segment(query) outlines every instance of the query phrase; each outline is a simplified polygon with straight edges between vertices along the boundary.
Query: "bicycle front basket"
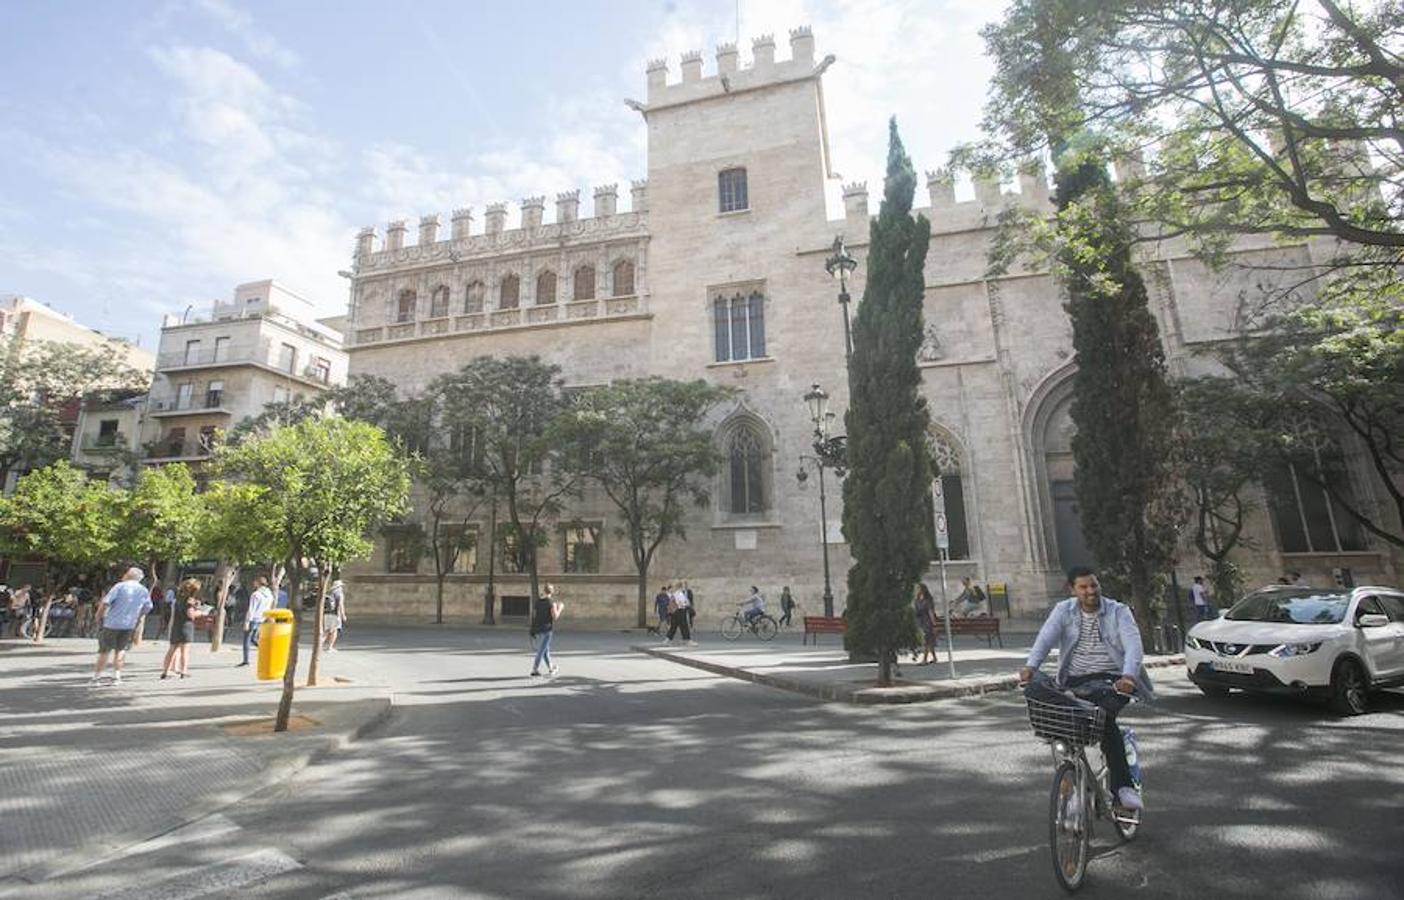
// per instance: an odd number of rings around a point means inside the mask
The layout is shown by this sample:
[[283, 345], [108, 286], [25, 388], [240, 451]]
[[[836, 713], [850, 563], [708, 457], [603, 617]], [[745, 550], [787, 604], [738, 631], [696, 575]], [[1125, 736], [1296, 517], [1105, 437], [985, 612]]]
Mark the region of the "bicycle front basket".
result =
[[1068, 703], [1056, 703], [1025, 697], [1029, 720], [1035, 734], [1048, 741], [1061, 740], [1075, 746], [1083, 746], [1099, 741], [1104, 728], [1105, 714], [1103, 710], [1091, 704], [1069, 699]]

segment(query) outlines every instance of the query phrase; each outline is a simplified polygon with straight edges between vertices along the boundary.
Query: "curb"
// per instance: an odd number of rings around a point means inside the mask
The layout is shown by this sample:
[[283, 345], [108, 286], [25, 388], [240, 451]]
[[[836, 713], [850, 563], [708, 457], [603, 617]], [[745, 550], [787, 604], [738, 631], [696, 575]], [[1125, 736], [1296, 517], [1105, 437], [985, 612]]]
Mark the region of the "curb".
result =
[[371, 705], [371, 712], [350, 727], [305, 741], [306, 746], [275, 760], [256, 777], [235, 788], [222, 791], [191, 804], [175, 816], [180, 820], [153, 830], [149, 828], [134, 829], [97, 838], [83, 849], [82, 860], [58, 859], [13, 872], [0, 879], [0, 897], [18, 896], [20, 891], [64, 875], [93, 867], [137, 844], [160, 837], [234, 805], [251, 796], [288, 780], [310, 765], [326, 756], [344, 749], [388, 720], [394, 709], [394, 693], [387, 689], [376, 695], [352, 703]]
[[[788, 676], [766, 674], [683, 655], [676, 652], [648, 646], [633, 646], [635, 651], [686, 666], [832, 702], [844, 702], [862, 705], [888, 705], [917, 703], [951, 698], [980, 696], [984, 694], [1015, 690], [1018, 686], [1018, 675], [982, 676], [928, 684], [906, 682], [889, 687], [857, 687], [849, 685], [816, 683]], [[1149, 658], [1145, 664], [1147, 668], [1165, 668], [1184, 664], [1183, 656]]]

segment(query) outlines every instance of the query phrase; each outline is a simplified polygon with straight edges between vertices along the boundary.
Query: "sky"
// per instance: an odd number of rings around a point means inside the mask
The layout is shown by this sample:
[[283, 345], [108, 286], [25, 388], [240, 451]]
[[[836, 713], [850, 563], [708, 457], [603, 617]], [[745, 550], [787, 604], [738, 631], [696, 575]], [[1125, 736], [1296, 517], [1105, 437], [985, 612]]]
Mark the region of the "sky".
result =
[[837, 55], [824, 80], [834, 169], [847, 181], [866, 180], [873, 195], [880, 192], [888, 116], [895, 115], [918, 171], [940, 166], [954, 145], [975, 138], [990, 67], [977, 31], [998, 13], [998, 4], [976, 0], [462, 0], [242, 2], [238, 0], [180, 0], [104, 2], [0, 0], [0, 286], [0, 292], [30, 295], [96, 329], [153, 346], [162, 315], [230, 298], [236, 284], [270, 277], [311, 298], [323, 316], [344, 313], [347, 283], [335, 274], [348, 266], [357, 229], [405, 218], [413, 235], [420, 215], [437, 211], [447, 231], [450, 210], [471, 205], [480, 227], [486, 203], [508, 201], [512, 225], [520, 198], [579, 189], [586, 208], [594, 185], [642, 178], [646, 172], [643, 120], [622, 99], [644, 99], [646, 60], [665, 56], [676, 81], [680, 53], [699, 48], [710, 76], [716, 43], [738, 40], [745, 66], [753, 36], [774, 33], [778, 58], [787, 58], [790, 27], [813, 27], [817, 56]]

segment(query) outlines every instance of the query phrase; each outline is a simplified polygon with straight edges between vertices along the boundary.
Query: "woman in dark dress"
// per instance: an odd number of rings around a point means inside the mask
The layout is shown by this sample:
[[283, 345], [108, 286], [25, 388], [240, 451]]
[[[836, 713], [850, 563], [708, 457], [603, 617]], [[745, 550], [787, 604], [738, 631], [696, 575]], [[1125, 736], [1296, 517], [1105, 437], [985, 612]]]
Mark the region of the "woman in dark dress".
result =
[[936, 663], [936, 623], [934, 599], [925, 583], [919, 583], [914, 606], [914, 613], [923, 636], [923, 649], [919, 665]]
[[172, 610], [168, 649], [160, 678], [168, 678], [174, 662], [178, 674], [182, 678], [188, 677], [189, 649], [195, 638], [194, 620], [199, 602], [199, 596], [202, 586], [198, 579], [190, 578], [180, 583], [176, 593], [176, 601]]

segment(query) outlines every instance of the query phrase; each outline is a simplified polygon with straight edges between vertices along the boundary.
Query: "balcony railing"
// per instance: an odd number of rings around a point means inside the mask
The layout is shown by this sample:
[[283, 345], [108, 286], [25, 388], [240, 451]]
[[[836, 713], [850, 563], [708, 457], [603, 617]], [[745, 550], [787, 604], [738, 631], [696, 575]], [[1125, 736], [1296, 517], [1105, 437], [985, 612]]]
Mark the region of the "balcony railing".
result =
[[525, 307], [473, 312], [454, 315], [448, 318], [434, 318], [361, 328], [354, 331], [351, 341], [357, 346], [420, 337], [429, 337], [456, 333], [530, 327], [559, 322], [573, 322], [648, 314], [645, 298], [638, 295], [627, 295]]
[[211, 450], [206, 444], [198, 440], [172, 442], [164, 441], [148, 446], [147, 460], [156, 460], [186, 458], [204, 458], [210, 456]]
[[223, 403], [224, 397], [222, 393], [218, 395], [209, 395], [199, 398], [195, 397], [181, 398], [154, 401], [151, 408], [153, 413], [157, 415], [187, 412], [216, 411], [223, 412], [228, 411]]
[[115, 452], [128, 448], [128, 439], [125, 434], [119, 432], [108, 434], [86, 434], [81, 436], [80, 449], [86, 452], [100, 453], [105, 452]]

